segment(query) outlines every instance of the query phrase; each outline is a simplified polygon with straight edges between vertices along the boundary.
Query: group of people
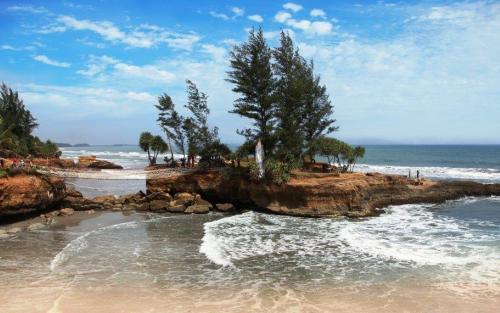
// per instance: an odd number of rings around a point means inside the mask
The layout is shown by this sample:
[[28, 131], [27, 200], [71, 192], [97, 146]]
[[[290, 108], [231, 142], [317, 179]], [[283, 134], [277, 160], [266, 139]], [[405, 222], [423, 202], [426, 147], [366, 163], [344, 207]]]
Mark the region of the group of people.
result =
[[[31, 160], [28, 160], [27, 162], [23, 159], [20, 160], [16, 158], [12, 158], [14, 159], [10, 159], [10, 168], [18, 168], [23, 169], [27, 167], [31, 168], [33, 165]], [[1, 158], [0, 159], [0, 168], [4, 168], [7, 167], [7, 163], [5, 159]]]
[[[416, 181], [419, 182], [421, 181], [421, 177], [420, 172], [418, 169], [416, 172]], [[411, 180], [412, 178], [411, 169], [409, 169], [408, 175], [408, 179]]]

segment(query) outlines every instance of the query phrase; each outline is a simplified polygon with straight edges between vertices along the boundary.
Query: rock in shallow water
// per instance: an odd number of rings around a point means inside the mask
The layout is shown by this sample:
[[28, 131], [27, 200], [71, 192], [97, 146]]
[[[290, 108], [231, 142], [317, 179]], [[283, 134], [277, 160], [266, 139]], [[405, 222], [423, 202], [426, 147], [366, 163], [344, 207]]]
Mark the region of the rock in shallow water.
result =
[[69, 216], [74, 214], [74, 209], [72, 208], [64, 208], [60, 210], [61, 215], [65, 216]]
[[231, 212], [235, 211], [235, 208], [233, 204], [229, 203], [219, 203], [215, 205], [215, 206], [218, 211], [225, 212]]
[[204, 214], [209, 213], [210, 207], [212, 206], [200, 204], [202, 205], [192, 205], [187, 208], [184, 212], [184, 213], [189, 214], [193, 214], [191, 213], [198, 214]]

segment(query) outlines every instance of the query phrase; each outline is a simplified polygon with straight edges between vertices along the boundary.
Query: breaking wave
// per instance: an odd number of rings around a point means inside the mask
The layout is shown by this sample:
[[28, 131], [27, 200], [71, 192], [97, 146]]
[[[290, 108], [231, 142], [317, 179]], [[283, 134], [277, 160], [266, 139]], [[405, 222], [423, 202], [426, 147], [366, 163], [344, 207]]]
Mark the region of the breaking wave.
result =
[[422, 178], [423, 177], [442, 179], [454, 179], [473, 180], [483, 182], [500, 182], [500, 170], [488, 168], [465, 168], [441, 167], [421, 166], [423, 167], [407, 166], [383, 165], [360, 164], [356, 166], [356, 171], [365, 172], [377, 172], [391, 174], [408, 175], [409, 170], [414, 177], [416, 174], [417, 170], [419, 170]]

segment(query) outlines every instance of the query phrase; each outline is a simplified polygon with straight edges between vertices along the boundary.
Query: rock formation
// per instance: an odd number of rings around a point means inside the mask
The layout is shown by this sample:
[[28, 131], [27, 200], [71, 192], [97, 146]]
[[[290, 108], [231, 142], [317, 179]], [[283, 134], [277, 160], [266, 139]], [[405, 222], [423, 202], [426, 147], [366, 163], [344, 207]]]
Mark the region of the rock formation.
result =
[[380, 209], [388, 205], [416, 203], [437, 203], [466, 196], [481, 196], [500, 195], [500, 184], [485, 185], [473, 182], [435, 182], [427, 181], [420, 185], [416, 185], [402, 176], [394, 175], [351, 173], [338, 175], [315, 173], [294, 173], [291, 180], [287, 184], [281, 185], [272, 185], [249, 181], [246, 177], [235, 175], [229, 177], [216, 170], [194, 172], [190, 174], [166, 177], [148, 178], [147, 183], [148, 193], [163, 192], [178, 193], [182, 192], [197, 193], [213, 203], [232, 203], [241, 208], [260, 209], [280, 214], [315, 217], [332, 216], [339, 216], [358, 217], [379, 215]]
[[24, 215], [40, 211], [47, 210], [59, 204], [66, 195], [64, 180], [56, 177], [49, 177], [41, 175], [25, 174], [22, 173], [12, 177], [7, 176], [0, 178], [0, 218], [18, 215]]

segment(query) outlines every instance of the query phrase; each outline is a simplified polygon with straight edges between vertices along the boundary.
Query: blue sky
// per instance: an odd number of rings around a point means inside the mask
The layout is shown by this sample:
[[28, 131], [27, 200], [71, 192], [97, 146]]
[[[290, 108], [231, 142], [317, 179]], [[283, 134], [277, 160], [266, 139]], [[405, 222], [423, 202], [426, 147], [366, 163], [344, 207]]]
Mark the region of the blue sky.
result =
[[390, 2], [380, 1], [174, 1], [152, 1], [102, 0], [85, 2], [55, 1], [0, 1], [0, 80], [17, 90], [39, 121], [38, 136], [60, 142], [119, 143], [135, 143], [140, 132], [144, 129], [159, 133], [154, 105], [159, 94], [166, 91], [181, 109], [185, 102], [185, 79], [192, 79], [209, 97], [212, 124], [219, 126], [222, 139], [230, 144], [242, 141], [234, 130], [244, 127], [247, 121], [228, 112], [236, 95], [231, 92], [231, 85], [224, 81], [228, 67], [227, 55], [233, 45], [245, 40], [249, 28], [262, 26], [271, 45], [276, 46], [279, 31], [284, 28], [293, 36], [303, 55], [313, 59], [332, 98], [340, 131], [334, 135], [354, 143], [500, 143], [500, 3], [496, 1], [439, 2], [433, 1]]

